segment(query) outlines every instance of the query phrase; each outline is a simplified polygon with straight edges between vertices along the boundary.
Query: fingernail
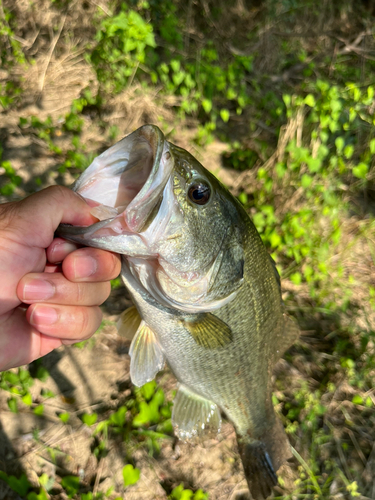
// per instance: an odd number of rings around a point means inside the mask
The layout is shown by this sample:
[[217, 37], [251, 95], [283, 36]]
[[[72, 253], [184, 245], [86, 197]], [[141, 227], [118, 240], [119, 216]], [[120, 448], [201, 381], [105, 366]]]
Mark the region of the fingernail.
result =
[[26, 281], [26, 282], [23, 288], [23, 301], [41, 300], [45, 300], [51, 298], [55, 293], [55, 286], [50, 282], [45, 280], [37, 279], [33, 279]]
[[62, 241], [57, 244], [54, 245], [50, 251], [49, 259], [53, 262], [57, 262], [62, 260], [65, 256], [71, 253], [76, 250], [77, 250], [77, 245], [73, 243], [66, 241]]
[[74, 277], [77, 279], [85, 278], [90, 276], [94, 274], [97, 270], [97, 262], [94, 258], [87, 256], [76, 256], [74, 259], [73, 265]]
[[30, 323], [34, 326], [40, 327], [41, 326], [47, 326], [56, 323], [58, 319], [58, 315], [56, 309], [46, 306], [36, 306], [32, 312], [30, 319]]

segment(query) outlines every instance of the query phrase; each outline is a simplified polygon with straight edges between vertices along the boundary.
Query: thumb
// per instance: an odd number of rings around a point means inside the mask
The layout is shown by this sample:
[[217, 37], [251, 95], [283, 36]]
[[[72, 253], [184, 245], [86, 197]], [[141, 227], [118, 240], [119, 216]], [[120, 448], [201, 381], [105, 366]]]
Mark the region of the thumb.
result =
[[8, 227], [19, 238], [22, 243], [32, 246], [45, 248], [49, 246], [53, 239], [55, 230], [61, 222], [74, 225], [87, 226], [97, 221], [90, 213], [91, 208], [81, 196], [69, 189], [61, 186], [52, 186], [34, 194], [17, 203], [13, 204]]

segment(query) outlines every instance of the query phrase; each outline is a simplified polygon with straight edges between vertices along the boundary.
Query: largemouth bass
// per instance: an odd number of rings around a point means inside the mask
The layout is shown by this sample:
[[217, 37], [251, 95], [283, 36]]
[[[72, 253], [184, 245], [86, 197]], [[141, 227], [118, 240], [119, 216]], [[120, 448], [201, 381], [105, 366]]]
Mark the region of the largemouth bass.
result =
[[176, 434], [183, 440], [203, 435], [208, 428], [217, 432], [221, 426], [220, 409], [235, 426], [240, 454], [251, 495], [257, 500], [268, 498], [277, 482], [276, 471], [290, 455], [290, 446], [281, 423], [276, 417], [271, 400], [271, 379], [273, 366], [298, 335], [298, 328], [285, 314], [280, 291], [280, 281], [276, 268], [247, 213], [227, 189], [188, 152], [168, 142], [156, 126], [145, 125], [122, 140], [99, 156], [78, 179], [72, 189], [99, 204], [92, 211], [101, 221], [88, 227], [59, 226], [59, 235], [84, 245], [105, 249], [122, 254], [122, 277], [135, 305], [122, 314], [119, 329], [132, 339], [129, 353], [131, 357], [130, 373], [133, 384], [140, 386], [153, 379], [166, 362], [178, 380], [179, 386], [174, 402], [172, 419]]

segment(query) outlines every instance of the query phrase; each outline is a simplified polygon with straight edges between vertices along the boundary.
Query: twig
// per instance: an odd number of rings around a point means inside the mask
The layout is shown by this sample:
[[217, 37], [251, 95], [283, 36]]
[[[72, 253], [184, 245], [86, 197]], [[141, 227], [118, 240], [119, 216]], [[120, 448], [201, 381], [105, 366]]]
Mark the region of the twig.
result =
[[365, 467], [366, 467], [367, 463], [366, 459], [363, 453], [355, 436], [352, 430], [347, 428], [344, 428], [344, 430], [348, 433], [359, 456]]
[[107, 16], [111, 16], [112, 15], [110, 11], [100, 4], [96, 2], [93, 0], [89, 0], [89, 4], [90, 3], [96, 6], [102, 10]]
[[97, 467], [97, 472], [93, 489], [93, 494], [94, 498], [96, 496], [99, 485], [101, 479], [103, 468], [103, 466], [105, 458], [102, 457], [99, 462], [98, 469]]
[[47, 70], [49, 65], [56, 45], [59, 39], [64, 26], [66, 20], [67, 14], [65, 14], [62, 21], [58, 31], [52, 42], [48, 53], [46, 62], [40, 81], [39, 89], [41, 93], [43, 89]]

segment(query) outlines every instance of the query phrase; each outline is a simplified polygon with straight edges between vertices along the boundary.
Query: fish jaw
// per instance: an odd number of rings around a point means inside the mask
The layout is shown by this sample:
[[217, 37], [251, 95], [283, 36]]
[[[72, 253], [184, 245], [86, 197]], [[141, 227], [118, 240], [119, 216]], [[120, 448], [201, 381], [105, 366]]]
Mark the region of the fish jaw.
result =
[[126, 137], [97, 157], [79, 178], [73, 186], [73, 190], [84, 197], [124, 214], [124, 218], [127, 229], [133, 232], [139, 232], [162, 195], [165, 186], [171, 174], [174, 165], [173, 158], [169, 150], [169, 145], [159, 128], [153, 125], [145, 125]]
[[173, 157], [169, 151], [169, 145], [159, 128], [153, 125], [145, 125], [120, 141], [96, 158], [74, 184], [73, 190], [97, 204], [91, 211], [101, 221], [88, 227], [74, 227], [61, 224], [56, 232], [57, 235], [84, 245], [100, 248], [133, 257], [152, 257], [156, 256], [139, 232], [160, 200], [173, 168]]

